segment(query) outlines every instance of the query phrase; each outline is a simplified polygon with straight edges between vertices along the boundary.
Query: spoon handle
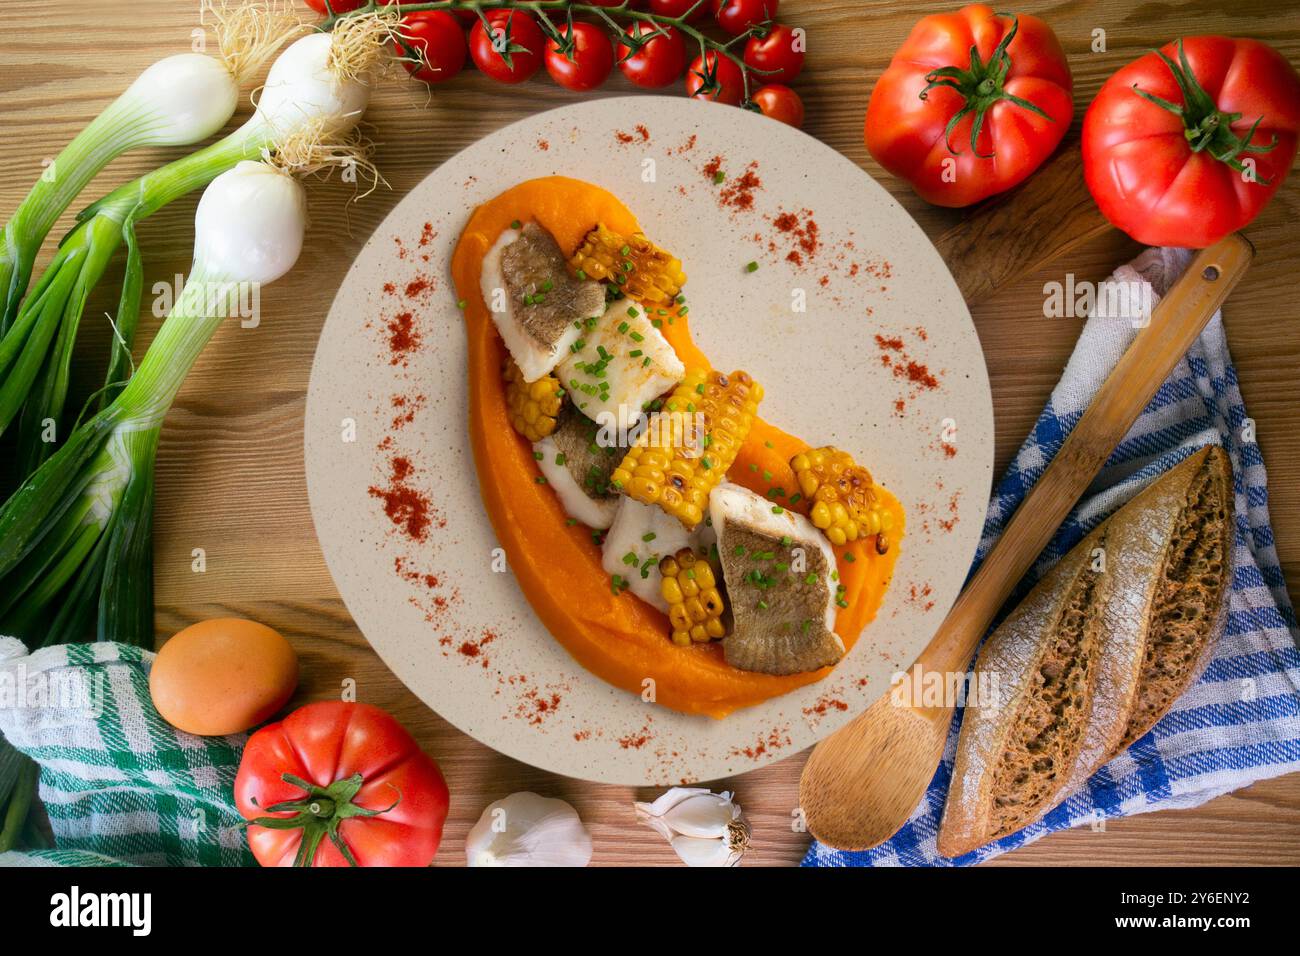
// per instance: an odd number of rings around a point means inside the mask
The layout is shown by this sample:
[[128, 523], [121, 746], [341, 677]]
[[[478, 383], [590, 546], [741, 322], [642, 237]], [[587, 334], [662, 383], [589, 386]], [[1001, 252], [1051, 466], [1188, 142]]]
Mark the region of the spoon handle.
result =
[[914, 665], [925, 671], [964, 672], [983, 634], [1019, 580], [1023, 577], [1158, 389], [1247, 270], [1255, 250], [1241, 234], [1233, 234], [1198, 253], [1183, 274], [1153, 311], [1149, 324], [1138, 333], [1038, 481], [1031, 488], [987, 558], [952, 607], [936, 635]]

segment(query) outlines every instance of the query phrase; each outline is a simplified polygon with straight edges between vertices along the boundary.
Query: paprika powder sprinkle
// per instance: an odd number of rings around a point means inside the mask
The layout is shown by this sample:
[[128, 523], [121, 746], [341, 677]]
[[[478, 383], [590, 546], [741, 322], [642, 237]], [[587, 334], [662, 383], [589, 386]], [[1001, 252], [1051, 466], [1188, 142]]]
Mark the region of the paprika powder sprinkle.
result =
[[387, 487], [371, 486], [368, 490], [369, 496], [382, 500], [385, 513], [392, 523], [399, 528], [412, 540], [421, 542], [425, 540], [433, 519], [433, 509], [427, 496], [406, 483], [414, 469], [409, 459], [404, 456], [397, 455], [390, 457], [390, 475]]
[[390, 354], [390, 366], [406, 365], [411, 354], [418, 349], [421, 343], [421, 337], [415, 326], [414, 314], [405, 310], [395, 316], [387, 322], [388, 338], [388, 346]]

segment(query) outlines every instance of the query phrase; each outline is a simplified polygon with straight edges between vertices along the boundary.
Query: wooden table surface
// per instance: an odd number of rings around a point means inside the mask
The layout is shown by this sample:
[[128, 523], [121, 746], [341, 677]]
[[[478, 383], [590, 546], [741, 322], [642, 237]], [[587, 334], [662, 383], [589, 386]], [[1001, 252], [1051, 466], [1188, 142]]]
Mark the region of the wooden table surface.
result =
[[[334, 696], [345, 678], [356, 680], [359, 698], [390, 709], [441, 763], [452, 791], [451, 814], [438, 863], [460, 865], [465, 833], [487, 803], [515, 790], [530, 789], [571, 800], [593, 832], [596, 864], [666, 864], [677, 859], [655, 834], [632, 823], [631, 801], [646, 794], [558, 777], [507, 759], [456, 731], [407, 691], [379, 660], [349, 616], [325, 568], [309, 514], [302, 455], [304, 399], [315, 343], [336, 289], [357, 249], [400, 197], [454, 152], [513, 119], [576, 99], [541, 76], [516, 89], [497, 86], [470, 72], [432, 93], [400, 76], [377, 93], [369, 112], [379, 165], [391, 186], [349, 207], [350, 188], [335, 183], [312, 186], [308, 249], [293, 273], [262, 293], [263, 321], [254, 348], [231, 327], [219, 332], [195, 367], [167, 421], [158, 464], [156, 542], [157, 640], [198, 619], [229, 614], [261, 620], [287, 635], [302, 658], [301, 701]], [[56, 152], [150, 61], [190, 47], [198, 3], [152, 0], [107, 5], [61, 0], [0, 0], [0, 212], [7, 216]], [[1296, 175], [1248, 231], [1259, 257], [1225, 309], [1230, 343], [1270, 476], [1271, 504], [1279, 552], [1293, 592], [1300, 577], [1300, 316], [1295, 287], [1300, 229], [1300, 179]], [[1062, 832], [998, 859], [997, 864], [1300, 864], [1300, 773], [1261, 783], [1193, 810], [1151, 814], [1109, 823], [1105, 831]], [[960, 220], [962, 213], [927, 206], [867, 157], [861, 125], [871, 86], [917, 17], [955, 7], [956, 2], [884, 3], [855, 0], [784, 0], [781, 18], [808, 31], [808, 65], [796, 84], [807, 105], [806, 131], [842, 151], [885, 185], [933, 237]], [[1001, 472], [1044, 404], [1078, 333], [1079, 321], [1042, 316], [1042, 284], [1065, 276], [1099, 281], [1138, 247], [1116, 231], [972, 308], [989, 368], [996, 414], [996, 472]], [[1294, 64], [1300, 63], [1300, 11], [1293, 2], [1131, 4], [1104, 2], [1022, 3], [1018, 10], [1046, 15], [1062, 40], [1075, 75], [1076, 120], [1110, 72], [1185, 30], [1253, 36], [1271, 42]], [[803, 754], [724, 782], [737, 793], [753, 825], [755, 842], [748, 864], [792, 864], [802, 857], [809, 838], [791, 827]], [[189, 268], [195, 197], [187, 197], [146, 221], [139, 234], [146, 261], [146, 289]], [[115, 305], [120, 262], [88, 306], [77, 366], [82, 387], [98, 377], [107, 333], [101, 315]], [[117, 159], [82, 195], [85, 202], [183, 151], [155, 149]], [[194, 548], [206, 550], [206, 572], [190, 570]], [[146, 344], [159, 322], [145, 314], [140, 345]], [[1096, 29], [1105, 30], [1107, 52], [1090, 52]], [[601, 95], [629, 92], [620, 76]]]

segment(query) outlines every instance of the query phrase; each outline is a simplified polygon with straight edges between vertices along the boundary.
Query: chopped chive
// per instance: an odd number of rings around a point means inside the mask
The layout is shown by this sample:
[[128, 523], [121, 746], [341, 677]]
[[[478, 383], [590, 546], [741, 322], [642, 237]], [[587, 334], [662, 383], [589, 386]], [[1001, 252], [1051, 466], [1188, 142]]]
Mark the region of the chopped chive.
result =
[[811, 585], [817, 583], [817, 575], [811, 572], [806, 575], [804, 580], [805, 584]]
[[855, 555], [851, 552], [846, 551], [843, 556], [847, 562], [851, 563], [855, 563], [856, 559]]
[[652, 541], [657, 537], [656, 533], [652, 532], [648, 532], [642, 536], [642, 541], [648, 543]]
[[759, 268], [757, 261], [750, 261], [745, 267], [745, 271], [751, 273], [755, 272]]

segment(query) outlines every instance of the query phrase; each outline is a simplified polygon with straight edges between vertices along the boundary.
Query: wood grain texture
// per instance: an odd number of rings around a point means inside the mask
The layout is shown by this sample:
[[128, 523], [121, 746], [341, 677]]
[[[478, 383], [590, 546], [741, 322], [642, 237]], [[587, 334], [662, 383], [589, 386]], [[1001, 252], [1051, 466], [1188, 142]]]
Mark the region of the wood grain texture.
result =
[[[159, 464], [156, 548], [159, 641], [194, 620], [220, 614], [248, 615], [284, 631], [303, 658], [302, 700], [330, 697], [345, 679], [356, 680], [361, 698], [392, 710], [442, 763], [453, 792], [451, 816], [439, 864], [462, 864], [464, 835], [487, 802], [524, 787], [571, 800], [594, 831], [596, 864], [667, 864], [676, 859], [656, 835], [633, 824], [631, 789], [584, 784], [525, 767], [475, 743], [443, 722], [403, 687], [372, 652], [346, 612], [324, 566], [309, 516], [302, 462], [303, 401], [315, 342], [335, 292], [354, 254], [392, 205], [432, 169], [467, 144], [521, 116], [576, 100], [543, 78], [509, 89], [471, 73], [434, 92], [400, 79], [378, 93], [368, 116], [380, 145], [376, 158], [392, 188], [350, 205], [350, 189], [334, 183], [312, 186], [309, 251], [293, 274], [265, 291], [258, 330], [222, 329], [192, 372], [165, 428]], [[189, 49], [198, 4], [158, 0], [88, 7], [72, 0], [0, 1], [0, 211], [11, 211], [49, 158], [146, 65], [165, 53]], [[1289, 584], [1300, 581], [1300, 394], [1300, 306], [1295, 297], [1296, 245], [1300, 240], [1300, 178], [1292, 177], [1248, 233], [1260, 254], [1226, 308], [1230, 342], [1269, 471], [1277, 543]], [[1261, 783], [1197, 809], [1108, 822], [1106, 831], [1057, 834], [999, 859], [997, 865], [1055, 864], [1300, 863], [1300, 774]], [[917, 17], [960, 5], [954, 0], [901, 4], [855, 0], [784, 0], [783, 18], [809, 31], [808, 65], [796, 84], [808, 107], [807, 131], [856, 161], [895, 195], [933, 238], [941, 236], [967, 214], [927, 206], [869, 159], [862, 142], [862, 121], [871, 86]], [[995, 402], [997, 471], [1004, 467], [1039, 412], [1073, 345], [1080, 322], [1042, 317], [1042, 286], [1072, 271], [1079, 280], [1099, 280], [1137, 251], [1137, 244], [1111, 229], [1070, 250], [1067, 258], [993, 292], [972, 308], [989, 368]], [[1300, 64], [1300, 34], [1291, 4], [1274, 0], [1139, 4], [1104, 0], [1066, 4], [1027, 2], [1020, 9], [1049, 17], [1069, 54], [1076, 81], [1075, 136], [1083, 107], [1115, 68], [1188, 29], [1260, 37]], [[808, 840], [794, 825], [801, 755], [730, 780], [754, 825], [756, 844], [747, 864], [791, 864], [802, 856]], [[189, 267], [194, 196], [144, 222], [139, 236], [146, 259], [146, 291]], [[75, 366], [83, 389], [98, 378], [119, 265], [90, 303]], [[183, 152], [155, 149], [117, 159], [85, 192], [90, 199]], [[191, 551], [206, 550], [207, 572], [191, 572]], [[1094, 29], [1106, 30], [1107, 52], [1090, 52]], [[147, 314], [142, 322], [142, 347], [159, 323]], [[600, 95], [626, 94], [631, 89], [619, 78]]]

